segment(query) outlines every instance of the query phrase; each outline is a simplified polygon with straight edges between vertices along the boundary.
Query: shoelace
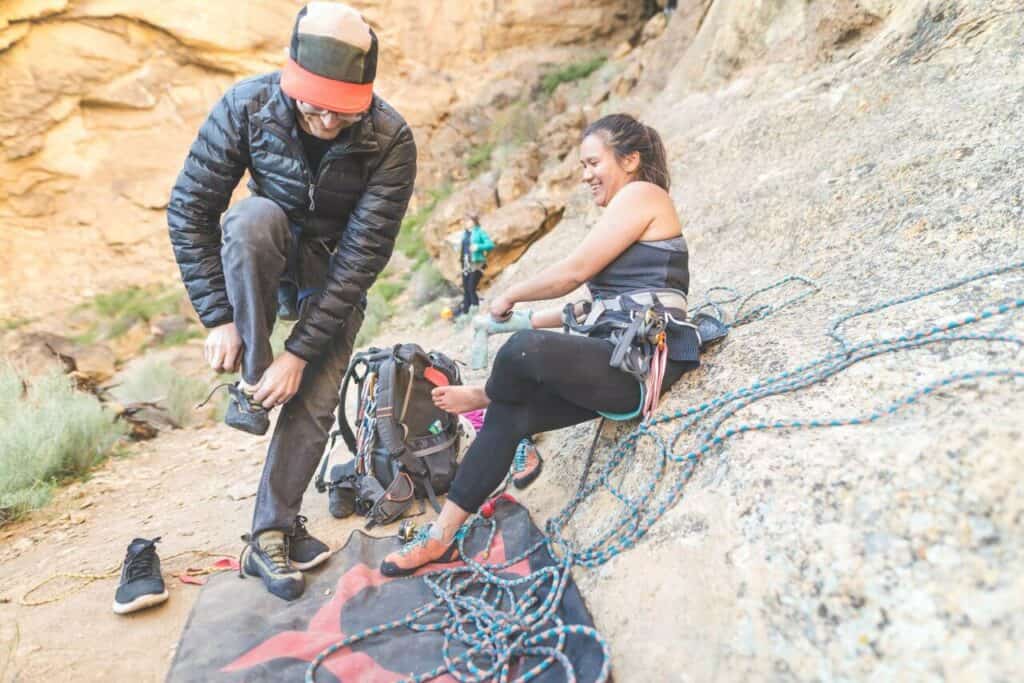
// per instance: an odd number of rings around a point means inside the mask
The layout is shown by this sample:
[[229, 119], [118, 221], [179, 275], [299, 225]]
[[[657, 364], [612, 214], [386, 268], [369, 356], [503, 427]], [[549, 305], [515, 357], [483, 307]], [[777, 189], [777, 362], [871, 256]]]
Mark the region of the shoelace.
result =
[[308, 521], [308, 518], [303, 515], [297, 515], [293, 528], [292, 533], [290, 534], [293, 540], [301, 540], [310, 537], [310, 535], [305, 525]]
[[132, 580], [153, 574], [155, 569], [155, 561], [157, 558], [155, 547], [155, 543], [160, 540], [159, 536], [133, 555], [127, 554], [125, 559], [126, 571], [126, 580]]
[[526, 440], [522, 440], [518, 445], [514, 457], [512, 469], [514, 473], [519, 473], [526, 470], [528, 463], [527, 449], [530, 443]]
[[222, 383], [217, 385], [212, 389], [204, 400], [200, 403], [195, 406], [195, 409], [199, 409], [207, 405], [212, 398], [215, 393], [221, 389], [227, 387], [233, 386], [233, 383]]
[[[239, 387], [237, 394], [245, 399], [247, 405], [247, 409], [252, 412], [265, 410], [264, 406], [252, 400], [252, 396]], [[203, 401], [195, 406], [195, 409], [199, 409], [207, 405], [216, 392], [224, 388], [228, 388], [230, 394], [230, 389], [235, 387], [237, 383], [222, 383], [215, 386]]]
[[[243, 534], [241, 538], [248, 546], [251, 546], [254, 550], [259, 549], [264, 553], [273, 565], [275, 570], [286, 571], [290, 569], [288, 562], [288, 548], [287, 535], [282, 543], [270, 543], [265, 546], [259, 546], [250, 534]], [[246, 549], [244, 546], [239, 556], [239, 577], [244, 578], [243, 558]]]

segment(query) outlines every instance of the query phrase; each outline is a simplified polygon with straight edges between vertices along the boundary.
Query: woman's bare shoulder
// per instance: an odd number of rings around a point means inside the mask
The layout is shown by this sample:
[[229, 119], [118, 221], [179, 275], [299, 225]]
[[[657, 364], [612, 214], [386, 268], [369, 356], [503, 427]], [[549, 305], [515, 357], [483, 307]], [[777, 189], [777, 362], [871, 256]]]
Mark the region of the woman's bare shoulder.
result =
[[667, 207], [674, 207], [673, 201], [669, 193], [661, 187], [653, 183], [645, 181], [633, 181], [624, 186], [615, 196], [610, 205], [628, 206], [634, 209], [640, 208], [655, 212]]

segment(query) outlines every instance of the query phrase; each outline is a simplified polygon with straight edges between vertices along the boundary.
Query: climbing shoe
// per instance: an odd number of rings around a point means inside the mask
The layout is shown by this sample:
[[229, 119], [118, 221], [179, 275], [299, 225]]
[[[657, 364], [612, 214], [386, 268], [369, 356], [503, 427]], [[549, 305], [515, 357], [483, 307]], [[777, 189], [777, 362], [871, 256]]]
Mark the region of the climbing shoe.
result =
[[246, 544], [240, 559], [240, 574], [261, 578], [268, 591], [272, 594], [285, 600], [293, 600], [302, 595], [304, 588], [304, 578], [301, 572], [293, 567], [289, 559], [288, 538], [283, 531], [270, 530], [262, 532], [253, 539], [248, 535], [242, 536]]
[[243, 389], [236, 383], [227, 387], [230, 397], [225, 417], [225, 423], [229, 426], [254, 435], [263, 435], [269, 430], [269, 411], [254, 400], [251, 394]]
[[543, 462], [536, 446], [531, 439], [526, 438], [519, 443], [514, 457], [512, 469], [512, 482], [517, 489], [523, 489], [530, 485], [541, 473]]
[[309, 533], [305, 525], [308, 520], [304, 515], [297, 515], [292, 531], [287, 535], [288, 551], [288, 556], [294, 568], [305, 571], [313, 568], [325, 562], [331, 556], [331, 551], [327, 545]]
[[154, 545], [161, 539], [158, 537], [153, 539], [136, 538], [129, 544], [122, 568], [120, 582], [115, 595], [113, 610], [116, 614], [126, 614], [162, 603], [168, 599], [168, 593], [161, 575], [160, 562]]
[[433, 524], [428, 524], [419, 530], [415, 537], [400, 549], [386, 556], [381, 565], [381, 574], [390, 577], [408, 576], [425, 565], [432, 563], [447, 563], [459, 560], [458, 541], [462, 532], [458, 532], [450, 543], [444, 544], [441, 528]]

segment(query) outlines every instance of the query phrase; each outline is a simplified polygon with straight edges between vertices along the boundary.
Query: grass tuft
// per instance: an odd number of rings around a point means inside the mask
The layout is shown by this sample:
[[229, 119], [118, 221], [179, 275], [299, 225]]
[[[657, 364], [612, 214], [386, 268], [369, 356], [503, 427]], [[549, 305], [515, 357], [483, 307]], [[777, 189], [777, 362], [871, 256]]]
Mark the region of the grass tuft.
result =
[[447, 183], [440, 187], [428, 191], [429, 199], [423, 206], [416, 211], [406, 215], [402, 222], [401, 229], [396, 241], [396, 248], [408, 258], [413, 260], [417, 265], [425, 261], [429, 258], [423, 242], [422, 229], [429, 219], [437, 205], [452, 194], [453, 186]]
[[0, 367], [0, 388], [5, 397], [0, 403], [0, 523], [7, 522], [43, 505], [48, 501], [54, 484], [64, 479], [80, 477], [111, 454], [117, 441], [124, 432], [124, 427], [90, 395], [75, 391], [69, 377], [60, 373], [53, 373], [40, 378], [23, 394], [22, 379], [12, 367], [4, 365]]
[[103, 339], [113, 339], [123, 334], [138, 322], [148, 322], [159, 315], [177, 313], [181, 298], [179, 288], [131, 287], [125, 289], [98, 295], [91, 302], [84, 304], [81, 308], [94, 311], [103, 320], [95, 322], [87, 331], [75, 339], [81, 343], [90, 343]]
[[541, 81], [541, 89], [546, 96], [551, 96], [560, 84], [573, 82], [586, 78], [602, 67], [608, 59], [604, 56], [598, 56], [591, 59], [570, 64], [545, 74]]
[[466, 166], [469, 171], [475, 173], [485, 170], [489, 165], [496, 145], [492, 142], [486, 142], [471, 149], [466, 159]]
[[127, 370], [123, 382], [113, 391], [119, 400], [126, 403], [137, 402], [157, 402], [166, 409], [171, 419], [182, 427], [192, 422], [195, 416], [194, 406], [205, 398], [208, 391], [206, 383], [198, 379], [181, 373], [165, 361], [157, 359], [149, 359]]
[[373, 287], [367, 294], [367, 307], [362, 325], [356, 339], [356, 347], [362, 347], [371, 341], [379, 332], [382, 324], [394, 314], [394, 310], [388, 301]]

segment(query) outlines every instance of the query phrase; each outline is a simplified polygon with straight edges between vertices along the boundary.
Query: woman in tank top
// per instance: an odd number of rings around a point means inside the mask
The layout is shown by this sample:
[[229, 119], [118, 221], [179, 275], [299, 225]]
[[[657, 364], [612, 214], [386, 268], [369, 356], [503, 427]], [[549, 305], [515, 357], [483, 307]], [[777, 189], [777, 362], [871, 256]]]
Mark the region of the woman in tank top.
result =
[[[534, 314], [528, 319], [532, 329], [516, 332], [499, 350], [485, 387], [455, 386], [434, 389], [435, 404], [455, 414], [487, 407], [486, 422], [465, 455], [437, 521], [426, 527], [414, 541], [386, 557], [381, 568], [386, 576], [408, 575], [427, 563], [457, 560], [456, 532], [510, 472], [520, 440], [535, 433], [563, 428], [596, 418], [600, 414], [633, 414], [644, 396], [635, 377], [609, 365], [613, 347], [607, 340], [546, 330], [563, 326], [561, 308]], [[664, 146], [658, 132], [627, 115], [620, 114], [601, 118], [585, 129], [579, 152], [583, 182], [604, 214], [580, 245], [563, 260], [493, 298], [488, 309], [495, 320], [506, 320], [517, 303], [558, 299], [586, 283], [593, 297], [608, 299], [637, 290], [667, 288], [689, 290], [688, 255], [678, 215], [669, 193], [670, 181]], [[672, 353], [672, 344], [661, 390], [665, 390], [687, 370], [697, 366], [696, 353]], [[519, 461], [512, 482], [521, 489], [538, 476], [542, 463], [534, 448], [529, 450], [525, 462]]]

